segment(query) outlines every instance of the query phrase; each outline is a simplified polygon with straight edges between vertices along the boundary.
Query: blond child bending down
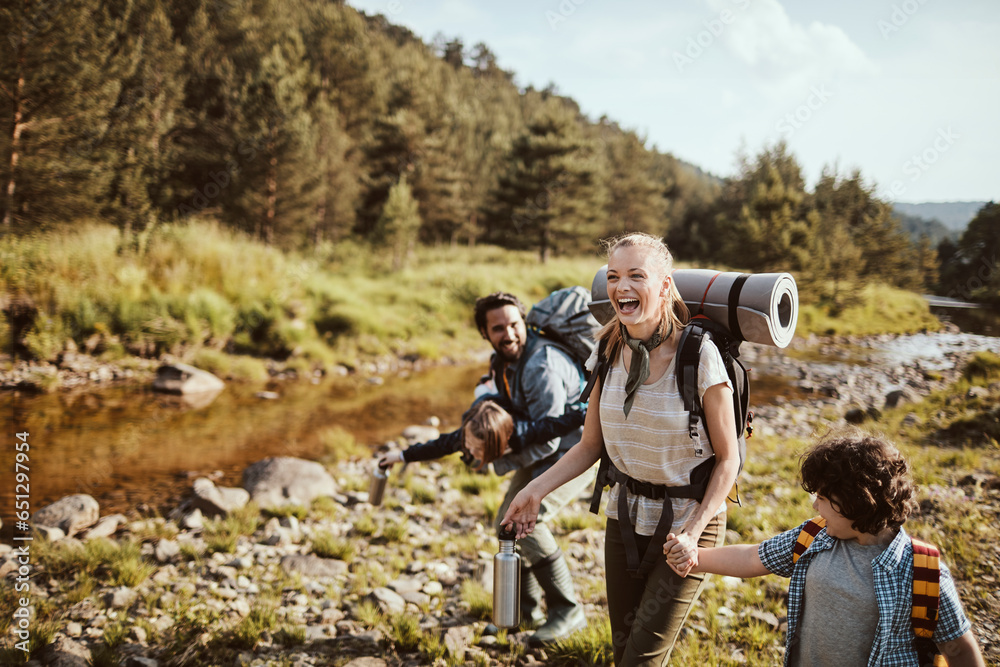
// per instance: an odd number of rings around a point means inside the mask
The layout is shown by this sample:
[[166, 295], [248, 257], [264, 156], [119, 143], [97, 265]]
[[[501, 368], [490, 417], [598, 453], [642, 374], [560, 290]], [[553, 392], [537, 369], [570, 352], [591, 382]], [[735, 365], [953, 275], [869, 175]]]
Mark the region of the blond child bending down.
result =
[[[747, 578], [769, 574], [790, 577], [785, 665], [813, 667], [859, 665], [921, 666], [911, 622], [914, 562], [912, 542], [902, 527], [915, 505], [907, 463], [893, 444], [874, 436], [855, 431], [823, 439], [804, 456], [801, 466], [802, 487], [816, 496], [813, 506], [826, 523], [797, 559], [792, 554], [807, 522], [757, 545], [735, 545], [712, 548], [687, 546], [670, 533], [663, 549], [670, 565], [681, 577], [691, 573], [711, 573]], [[978, 643], [964, 613], [947, 566], [940, 564], [939, 615], [932, 639], [950, 666], [984, 666]]]

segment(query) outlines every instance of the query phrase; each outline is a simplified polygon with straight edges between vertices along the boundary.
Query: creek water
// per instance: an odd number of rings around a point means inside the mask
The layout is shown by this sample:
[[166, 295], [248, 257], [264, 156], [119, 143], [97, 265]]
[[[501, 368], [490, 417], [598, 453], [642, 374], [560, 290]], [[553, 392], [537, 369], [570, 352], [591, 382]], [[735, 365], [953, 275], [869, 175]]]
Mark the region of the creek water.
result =
[[[177, 505], [190, 490], [194, 476], [212, 476], [220, 485], [239, 486], [243, 468], [268, 456], [322, 457], [332, 429], [338, 428], [352, 435], [358, 443], [373, 448], [397, 437], [407, 425], [424, 423], [431, 415], [441, 418], [441, 431], [456, 429], [463, 410], [470, 404], [472, 387], [485, 369], [485, 363], [460, 366], [444, 366], [402, 377], [389, 377], [380, 385], [353, 378], [327, 379], [318, 384], [290, 382], [271, 387], [279, 396], [269, 400], [258, 396], [260, 388], [231, 383], [209, 405], [199, 406], [137, 386], [106, 388], [95, 387], [45, 395], [0, 393], [0, 419], [5, 435], [2, 447], [3, 480], [0, 484], [0, 511], [4, 535], [10, 535], [16, 489], [14, 471], [14, 432], [28, 432], [30, 501], [32, 512], [71, 493], [87, 493], [99, 500], [102, 515], [147, 508], [165, 513]], [[936, 334], [901, 337], [884, 346], [882, 363], [899, 363], [916, 358], [933, 361], [954, 343], [953, 337], [989, 338], [988, 348], [1000, 351], [1000, 317], [966, 312], [956, 313], [971, 324], [958, 323], [972, 334]], [[757, 405], [800, 397], [792, 379], [769, 373], [766, 366], [753, 369], [753, 401]], [[954, 320], [956, 308], [945, 314]]]
[[0, 421], [4, 426], [3, 462], [4, 478], [0, 486], [0, 515], [6, 535], [13, 521], [14, 495], [25, 491], [14, 487], [15, 432], [29, 433], [29, 493], [32, 512], [72, 493], [89, 493], [99, 501], [102, 515], [145, 507], [164, 512], [177, 505], [190, 488], [194, 476], [212, 476], [220, 485], [239, 486], [244, 467], [269, 456], [322, 457], [331, 431], [338, 428], [352, 435], [358, 443], [374, 447], [399, 436], [405, 426], [424, 423], [433, 414], [442, 420], [441, 429], [455, 428], [471, 398], [471, 389], [485, 368], [478, 366], [441, 367], [408, 376], [387, 378], [381, 386], [362, 380], [337, 378], [315, 384], [291, 381], [271, 388], [279, 397], [270, 400], [257, 395], [261, 388], [231, 383], [207, 406], [191, 405], [179, 397], [163, 395], [145, 387], [90, 388], [46, 395], [0, 394]]

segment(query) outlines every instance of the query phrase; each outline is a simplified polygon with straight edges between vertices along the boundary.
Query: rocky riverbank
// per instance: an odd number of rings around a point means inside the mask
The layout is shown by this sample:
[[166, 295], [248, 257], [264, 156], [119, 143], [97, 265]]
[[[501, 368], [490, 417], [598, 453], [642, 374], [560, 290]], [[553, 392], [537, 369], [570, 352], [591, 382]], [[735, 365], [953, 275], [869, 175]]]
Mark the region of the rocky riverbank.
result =
[[[382, 506], [369, 505], [367, 491], [371, 460], [343, 462], [328, 466], [296, 459], [268, 459], [246, 469], [241, 487], [221, 488], [208, 478], [195, 479], [184, 503], [157, 516], [103, 515], [92, 497], [72, 496], [32, 516], [36, 531], [25, 575], [17, 549], [0, 544], [0, 577], [27, 576], [36, 665], [327, 665], [364, 667], [441, 664], [575, 664], [593, 659], [583, 648], [529, 649], [525, 641], [530, 632], [500, 633], [489, 627], [492, 555], [497, 545], [489, 520], [503, 488], [495, 477], [469, 474], [448, 461], [396, 470]], [[965, 359], [978, 349], [995, 349], [995, 339], [962, 338], [941, 348], [940, 359], [887, 364], [884, 355], [898, 337], [841, 341], [807, 341], [790, 355], [744, 344], [745, 365], [790, 378], [797, 392], [757, 411], [757, 433], [779, 439], [809, 437], [820, 424], [874, 418], [887, 404], [916, 400], [955, 381]], [[579, 511], [555, 527], [594, 628], [604, 619], [603, 530], [580, 503]], [[714, 628], [760, 622], [772, 633], [760, 654], [781, 657], [781, 616], [750, 604], [723, 577], [711, 585], [724, 593], [715, 618], [698, 609], [687, 632], [713, 637]], [[984, 471], [951, 488], [934, 488], [924, 504], [927, 522], [954, 523], [956, 503], [975, 508], [986, 523], [1000, 519], [1000, 480]], [[1000, 659], [1000, 642], [995, 624], [1000, 595], [980, 590], [991, 613], [979, 616], [976, 630], [989, 662]], [[793, 481], [759, 485], [768, 491], [742, 512], [748, 522], [788, 497]], [[985, 577], [1000, 577], [1000, 548], [983, 536]], [[770, 579], [759, 585], [765, 599], [782, 599], [784, 582]], [[747, 663], [741, 649], [719, 639], [728, 664]], [[433, 426], [408, 429], [410, 442], [435, 436]], [[0, 603], [6, 619], [18, 608], [18, 601], [6, 593]], [[823, 363], [809, 362], [807, 351], [826, 345]], [[22, 657], [11, 634], [3, 658]], [[1000, 396], [1000, 387], [979, 387], [990, 401]]]

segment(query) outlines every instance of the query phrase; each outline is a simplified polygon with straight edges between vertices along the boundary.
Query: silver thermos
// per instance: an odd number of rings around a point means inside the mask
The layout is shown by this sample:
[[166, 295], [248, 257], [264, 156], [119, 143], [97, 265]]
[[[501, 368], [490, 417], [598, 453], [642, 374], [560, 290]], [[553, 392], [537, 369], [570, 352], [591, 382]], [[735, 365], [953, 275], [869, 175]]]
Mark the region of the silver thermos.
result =
[[499, 534], [499, 551], [494, 558], [493, 607], [493, 623], [499, 628], [516, 628], [520, 622], [520, 580], [521, 574], [520, 555], [515, 552], [515, 532], [513, 528], [501, 527]]
[[369, 503], [375, 506], [380, 505], [382, 501], [388, 477], [388, 471], [379, 466], [377, 462], [371, 479], [369, 491]]

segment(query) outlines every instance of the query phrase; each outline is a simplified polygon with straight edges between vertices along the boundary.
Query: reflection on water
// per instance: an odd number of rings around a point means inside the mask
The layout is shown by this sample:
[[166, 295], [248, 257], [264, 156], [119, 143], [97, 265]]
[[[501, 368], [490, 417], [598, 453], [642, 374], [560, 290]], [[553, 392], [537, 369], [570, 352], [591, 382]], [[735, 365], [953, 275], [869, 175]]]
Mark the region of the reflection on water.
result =
[[952, 355], [961, 352], [967, 352], [971, 350], [1000, 352], [1000, 339], [990, 336], [961, 333], [942, 333], [915, 334], [897, 338], [879, 344], [877, 357], [879, 362], [889, 366], [900, 365], [905, 362], [917, 360], [924, 369], [937, 370], [951, 368], [955, 363]]
[[[431, 414], [441, 417], [444, 428], [454, 427], [471, 399], [473, 387], [484, 367], [444, 367], [405, 378], [390, 378], [381, 387], [363, 381], [331, 380], [319, 385], [294, 383], [278, 386], [279, 397], [274, 401], [256, 397], [257, 388], [230, 385], [207, 406], [192, 405], [183, 398], [156, 393], [141, 387], [69, 392], [37, 396], [0, 394], [0, 413], [5, 433], [30, 432], [30, 491], [32, 511], [71, 493], [89, 493], [99, 500], [103, 514], [131, 509], [143, 502], [157, 508], [171, 507], [190, 489], [190, 476], [223, 472], [220, 483], [237, 486], [244, 467], [269, 456], [319, 457], [322, 453], [321, 432], [336, 425], [353, 434], [358, 442], [374, 446], [397, 437], [405, 426], [424, 422]], [[0, 484], [0, 514], [8, 531], [13, 509], [13, 484]], [[14, 443], [5, 437], [2, 468], [13, 471]]]

